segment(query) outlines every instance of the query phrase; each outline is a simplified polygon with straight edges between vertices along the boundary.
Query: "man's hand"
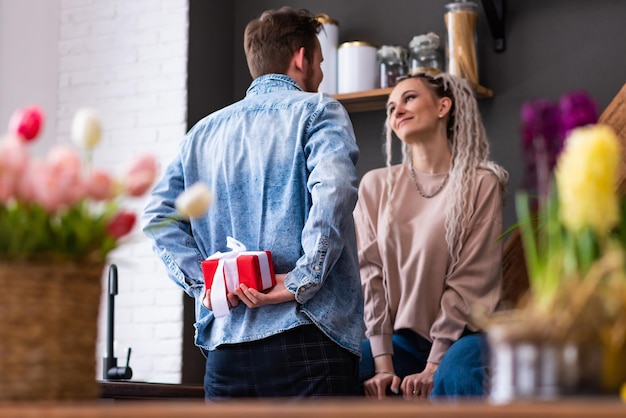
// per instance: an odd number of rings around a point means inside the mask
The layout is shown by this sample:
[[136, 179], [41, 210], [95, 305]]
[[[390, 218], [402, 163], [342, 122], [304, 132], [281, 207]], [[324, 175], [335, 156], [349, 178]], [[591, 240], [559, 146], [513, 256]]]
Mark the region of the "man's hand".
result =
[[[238, 305], [239, 301], [239, 298], [235, 295], [230, 292], [226, 294], [229, 308], [231, 308]], [[202, 303], [207, 309], [212, 310], [212, 308], [210, 298], [210, 289], [206, 291], [202, 300]]]
[[295, 295], [285, 288], [284, 281], [287, 274], [276, 274], [275, 277], [276, 281], [276, 285], [267, 291], [261, 292], [242, 284], [237, 289], [233, 290], [237, 297], [250, 308], [256, 308], [265, 305], [282, 303], [295, 300]]

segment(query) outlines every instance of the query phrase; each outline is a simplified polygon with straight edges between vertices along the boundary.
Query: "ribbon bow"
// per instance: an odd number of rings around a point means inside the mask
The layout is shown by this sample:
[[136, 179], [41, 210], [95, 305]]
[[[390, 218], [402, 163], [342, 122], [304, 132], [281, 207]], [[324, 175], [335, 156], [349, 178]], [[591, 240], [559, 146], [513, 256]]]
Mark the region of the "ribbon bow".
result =
[[[217, 252], [206, 259], [209, 260], [217, 260], [217, 266], [212, 278], [210, 298], [213, 312], [216, 317], [226, 316], [230, 312], [226, 295], [228, 292], [232, 292], [239, 286], [242, 281], [250, 286], [261, 290], [269, 288], [275, 284], [271, 264], [271, 255], [265, 251], [246, 251], [245, 245], [231, 237], [227, 237], [227, 247], [232, 250], [229, 252]], [[252, 258], [259, 262], [255, 264], [258, 270], [254, 270], [254, 278], [250, 277], [251, 272], [247, 269], [241, 277], [239, 256], [248, 256], [244, 258], [249, 261]]]
[[227, 247], [232, 250], [229, 252], [217, 252], [207, 258], [207, 260], [214, 259], [219, 259], [217, 268], [214, 275], [210, 295], [211, 306], [214, 313], [215, 317], [225, 316], [229, 314], [229, 309], [227, 297], [227, 289], [233, 290], [238, 286], [239, 282], [236, 258], [242, 253], [246, 251], [245, 245], [232, 237], [227, 236]]

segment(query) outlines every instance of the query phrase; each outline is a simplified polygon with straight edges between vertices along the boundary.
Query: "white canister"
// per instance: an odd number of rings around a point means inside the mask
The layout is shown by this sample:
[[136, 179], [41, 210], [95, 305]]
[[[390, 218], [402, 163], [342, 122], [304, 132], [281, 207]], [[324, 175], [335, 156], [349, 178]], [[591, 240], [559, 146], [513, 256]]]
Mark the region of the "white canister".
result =
[[339, 24], [336, 20], [330, 18], [328, 14], [322, 13], [318, 13], [315, 18], [322, 24], [322, 28], [318, 36], [323, 57], [321, 67], [323, 74], [323, 79], [317, 91], [331, 94], [337, 93], [337, 52], [338, 46]]
[[376, 89], [379, 82], [377, 55], [377, 49], [374, 45], [361, 41], [354, 41], [341, 44], [338, 49], [338, 93], [348, 93]]

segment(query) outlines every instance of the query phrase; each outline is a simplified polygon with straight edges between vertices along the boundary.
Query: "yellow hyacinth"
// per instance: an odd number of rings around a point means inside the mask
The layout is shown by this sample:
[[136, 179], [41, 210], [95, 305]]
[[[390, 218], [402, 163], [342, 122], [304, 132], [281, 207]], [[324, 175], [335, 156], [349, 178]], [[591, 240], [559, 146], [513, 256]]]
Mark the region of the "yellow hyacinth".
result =
[[555, 173], [558, 191], [560, 218], [566, 228], [575, 232], [588, 228], [603, 236], [619, 222], [619, 202], [616, 190], [617, 173], [620, 155], [620, 146], [619, 141], [613, 130], [605, 125], [591, 125], [584, 127], [578, 128], [571, 132], [567, 140], [565, 148], [559, 160]]

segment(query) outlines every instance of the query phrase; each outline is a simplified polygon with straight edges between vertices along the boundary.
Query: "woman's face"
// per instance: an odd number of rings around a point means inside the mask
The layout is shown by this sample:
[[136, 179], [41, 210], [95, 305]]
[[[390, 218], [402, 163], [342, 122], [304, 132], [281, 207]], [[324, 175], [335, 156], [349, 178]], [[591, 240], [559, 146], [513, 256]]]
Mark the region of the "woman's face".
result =
[[428, 88], [425, 82], [420, 78], [415, 77], [406, 79], [397, 84], [390, 94], [387, 106], [387, 112], [390, 127], [401, 140], [405, 141], [411, 137], [422, 134], [432, 134], [438, 131], [442, 114], [441, 99], [438, 99]]

